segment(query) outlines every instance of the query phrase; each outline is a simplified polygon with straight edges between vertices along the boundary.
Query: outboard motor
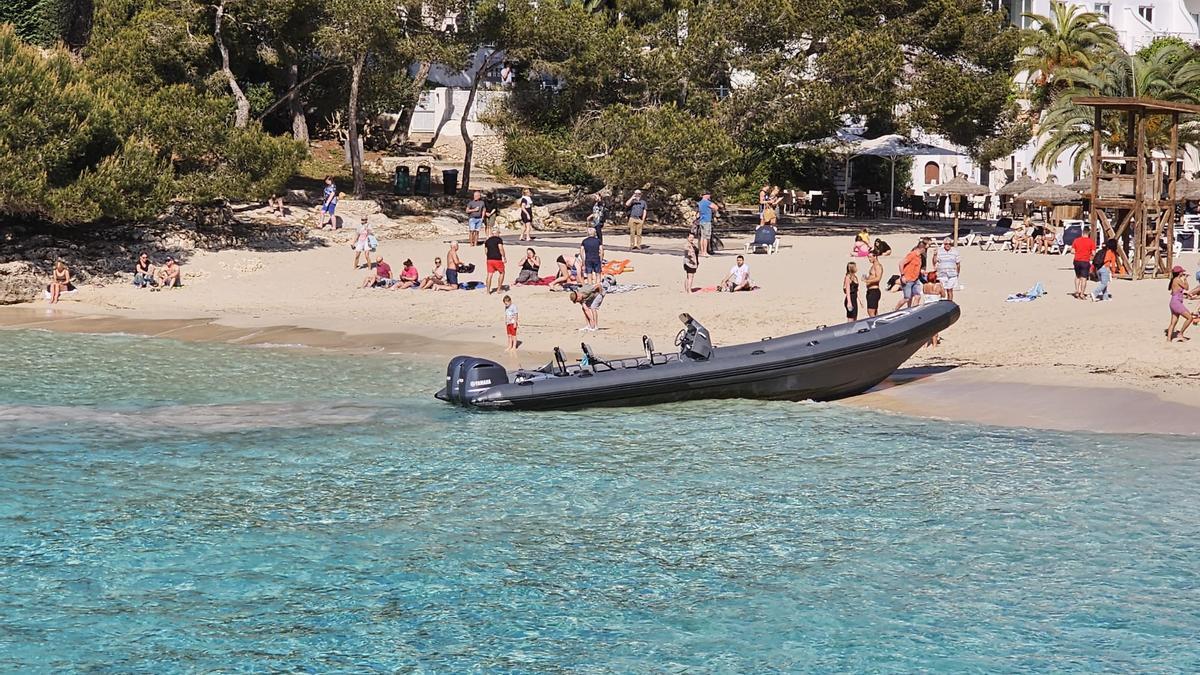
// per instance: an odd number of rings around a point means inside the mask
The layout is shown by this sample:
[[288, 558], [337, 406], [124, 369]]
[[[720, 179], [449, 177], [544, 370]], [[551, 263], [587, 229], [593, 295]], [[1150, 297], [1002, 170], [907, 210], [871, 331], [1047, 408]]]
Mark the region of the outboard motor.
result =
[[487, 359], [468, 357], [459, 366], [460, 379], [458, 381], [457, 402], [461, 405], [471, 405], [475, 398], [493, 386], [505, 384], [509, 382], [506, 368], [501, 365]]
[[680, 348], [680, 356], [699, 361], [708, 360], [714, 352], [708, 330], [687, 313], [682, 313], [679, 318], [685, 325], [675, 341]]
[[459, 396], [459, 383], [461, 380], [461, 369], [463, 362], [472, 358], [472, 357], [460, 355], [451, 359], [447, 367], [446, 378], [443, 392], [443, 400], [456, 404], [460, 403]]

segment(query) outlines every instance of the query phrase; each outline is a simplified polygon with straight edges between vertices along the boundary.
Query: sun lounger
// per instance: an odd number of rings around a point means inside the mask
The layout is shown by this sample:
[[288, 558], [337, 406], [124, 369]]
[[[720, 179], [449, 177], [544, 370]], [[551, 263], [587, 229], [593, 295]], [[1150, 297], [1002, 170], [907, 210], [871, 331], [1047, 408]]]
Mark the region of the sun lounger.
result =
[[751, 253], [760, 253], [773, 254], [777, 252], [779, 248], [779, 242], [777, 234], [774, 228], [764, 226], [756, 230], [754, 240], [745, 244], [745, 251]]
[[1014, 234], [1009, 232], [1002, 235], [991, 234], [982, 245], [982, 250], [987, 251], [997, 250], [1001, 251], [1013, 249], [1012, 239]]

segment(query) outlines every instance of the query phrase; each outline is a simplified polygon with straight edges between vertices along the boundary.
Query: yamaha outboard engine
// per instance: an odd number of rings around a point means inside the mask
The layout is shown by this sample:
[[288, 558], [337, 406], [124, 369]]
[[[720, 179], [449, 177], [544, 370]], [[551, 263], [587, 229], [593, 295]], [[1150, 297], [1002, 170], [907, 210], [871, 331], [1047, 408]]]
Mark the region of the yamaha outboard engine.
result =
[[707, 329], [687, 313], [682, 313], [679, 318], [686, 326], [680, 333], [676, 341], [680, 348], [680, 356], [695, 360], [706, 360], [710, 358], [713, 352], [713, 347]]
[[464, 362], [471, 359], [472, 357], [459, 355], [451, 359], [447, 367], [445, 383], [443, 390], [437, 394], [437, 398], [456, 404], [460, 402], [458, 397], [459, 387], [459, 383], [461, 380], [461, 367]]
[[493, 386], [505, 384], [509, 382], [506, 368], [501, 365], [487, 359], [468, 357], [458, 364], [457, 396], [450, 399], [460, 405], [471, 405], [477, 397]]

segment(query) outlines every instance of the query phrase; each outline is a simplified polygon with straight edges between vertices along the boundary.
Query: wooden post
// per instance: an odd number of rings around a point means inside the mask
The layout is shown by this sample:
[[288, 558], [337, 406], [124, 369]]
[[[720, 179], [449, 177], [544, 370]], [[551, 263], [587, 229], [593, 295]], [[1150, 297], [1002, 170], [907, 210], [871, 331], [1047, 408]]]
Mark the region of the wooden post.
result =
[[1174, 263], [1174, 227], [1178, 204], [1177, 200], [1176, 183], [1178, 179], [1178, 142], [1179, 112], [1174, 112], [1171, 118], [1171, 142], [1168, 196], [1168, 211], [1166, 215], [1167, 260], [1165, 266], [1155, 272], [1169, 275]]
[[1091, 200], [1089, 208], [1089, 222], [1093, 232], [1099, 231], [1098, 227], [1099, 219], [1097, 213], [1103, 208], [1097, 205], [1102, 201], [1099, 192], [1099, 180], [1101, 169], [1102, 143], [1101, 130], [1102, 110], [1100, 106], [1096, 106], [1094, 111], [1092, 169], [1091, 183], [1092, 182]]
[[1146, 147], [1145, 125], [1146, 117], [1144, 110], [1140, 115], [1131, 108], [1129, 113], [1136, 131], [1136, 146], [1134, 211], [1132, 215], [1132, 227], [1135, 239], [1135, 261], [1134, 278], [1139, 280], [1145, 278], [1145, 268], [1147, 260], [1147, 249], [1146, 244], [1147, 224], [1145, 204], [1146, 190]]
[[962, 195], [954, 194], [950, 197], [954, 211], [953, 236], [953, 240], [956, 246], [958, 245], [959, 233], [959, 206]]

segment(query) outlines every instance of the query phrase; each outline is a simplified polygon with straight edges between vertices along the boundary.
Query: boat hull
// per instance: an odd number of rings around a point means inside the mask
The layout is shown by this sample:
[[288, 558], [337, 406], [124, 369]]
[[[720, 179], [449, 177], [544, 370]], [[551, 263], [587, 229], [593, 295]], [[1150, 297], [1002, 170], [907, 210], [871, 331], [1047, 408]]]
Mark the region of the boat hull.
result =
[[[636, 406], [704, 399], [739, 398], [773, 400], [833, 400], [862, 393], [883, 381], [937, 333], [956, 322], [961, 310], [951, 302], [939, 302], [866, 320], [748, 344], [715, 349], [710, 359], [695, 362], [684, 358], [651, 365], [646, 358], [622, 360], [616, 369], [600, 365], [557, 376], [513, 374], [516, 381], [496, 384], [497, 378], [478, 380], [467, 377], [450, 383], [436, 396], [467, 407], [521, 410], [542, 410], [608, 406]], [[482, 387], [465, 386], [486, 381]], [[449, 393], [458, 384], [454, 397]]]

